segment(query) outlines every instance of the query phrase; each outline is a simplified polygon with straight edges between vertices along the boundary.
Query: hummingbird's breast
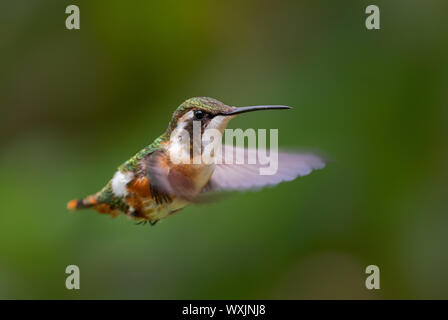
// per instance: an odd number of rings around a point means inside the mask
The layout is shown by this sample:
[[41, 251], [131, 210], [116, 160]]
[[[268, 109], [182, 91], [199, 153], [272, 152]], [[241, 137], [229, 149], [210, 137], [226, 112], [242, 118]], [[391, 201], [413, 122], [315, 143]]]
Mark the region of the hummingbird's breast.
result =
[[193, 193], [200, 193], [201, 191], [208, 182], [215, 168], [215, 164], [202, 161], [202, 155], [200, 152], [196, 153], [192, 152], [193, 146], [189, 144], [185, 144], [180, 140], [174, 139], [170, 143], [164, 146], [166, 156], [165, 161], [161, 161], [161, 165], [165, 167], [168, 170], [180, 172], [192, 182]]
[[[112, 185], [115, 195], [123, 198], [129, 208], [126, 214], [138, 219], [153, 220], [160, 220], [169, 216], [179, 211], [191, 202], [184, 198], [175, 194], [168, 194], [164, 195], [156, 194], [157, 190], [151, 187], [151, 182], [147, 174], [143, 171], [136, 170], [135, 172], [123, 172], [119, 170], [114, 176], [112, 180]], [[166, 151], [163, 157], [161, 157], [157, 163], [158, 167], [168, 175], [170, 171], [174, 171], [182, 175], [192, 183], [188, 184], [189, 189], [188, 194], [198, 195], [209, 181], [214, 169], [215, 164], [174, 164]], [[153, 182], [153, 186], [158, 184]]]

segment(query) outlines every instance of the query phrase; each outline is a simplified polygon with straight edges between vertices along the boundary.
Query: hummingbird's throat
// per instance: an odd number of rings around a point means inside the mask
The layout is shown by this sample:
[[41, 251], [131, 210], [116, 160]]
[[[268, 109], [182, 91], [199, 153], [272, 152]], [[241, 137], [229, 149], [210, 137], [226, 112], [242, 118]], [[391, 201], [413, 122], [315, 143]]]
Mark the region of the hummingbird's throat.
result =
[[199, 165], [201, 164], [210, 165], [215, 163], [215, 158], [220, 155], [216, 150], [222, 146], [222, 136], [227, 125], [233, 116], [217, 116], [207, 121], [196, 121], [186, 117], [185, 121], [181, 121], [171, 133], [170, 140], [167, 150], [171, 161], [176, 164], [188, 164]]

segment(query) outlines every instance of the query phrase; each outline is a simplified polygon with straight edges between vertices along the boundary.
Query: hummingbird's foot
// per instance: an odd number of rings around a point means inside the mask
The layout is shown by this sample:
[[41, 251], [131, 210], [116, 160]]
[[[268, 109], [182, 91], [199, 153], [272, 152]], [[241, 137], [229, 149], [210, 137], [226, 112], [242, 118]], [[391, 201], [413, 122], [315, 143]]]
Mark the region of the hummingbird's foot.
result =
[[160, 220], [155, 220], [151, 221], [147, 220], [142, 220], [138, 222], [137, 221], [136, 225], [145, 225], [149, 222], [150, 225], [153, 226]]

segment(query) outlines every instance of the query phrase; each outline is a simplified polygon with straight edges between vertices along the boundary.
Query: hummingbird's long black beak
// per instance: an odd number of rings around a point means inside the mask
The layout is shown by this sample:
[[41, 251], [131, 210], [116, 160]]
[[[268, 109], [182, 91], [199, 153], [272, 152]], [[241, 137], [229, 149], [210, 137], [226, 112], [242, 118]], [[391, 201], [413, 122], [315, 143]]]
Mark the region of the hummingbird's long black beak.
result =
[[282, 105], [265, 105], [261, 106], [254, 106], [238, 107], [233, 110], [229, 112], [225, 112], [221, 113], [221, 115], [228, 116], [235, 115], [248, 112], [263, 110], [280, 109], [291, 109], [291, 107]]

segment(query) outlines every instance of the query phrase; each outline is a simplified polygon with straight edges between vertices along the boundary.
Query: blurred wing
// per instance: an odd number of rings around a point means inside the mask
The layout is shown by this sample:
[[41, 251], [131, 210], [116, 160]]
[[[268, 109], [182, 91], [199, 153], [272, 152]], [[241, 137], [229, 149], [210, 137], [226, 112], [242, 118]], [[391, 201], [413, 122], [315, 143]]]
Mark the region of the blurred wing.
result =
[[171, 195], [174, 195], [183, 199], [192, 200], [196, 195], [194, 192], [194, 183], [190, 178], [175, 167], [169, 165], [168, 156], [164, 151], [157, 151], [150, 154], [144, 161], [146, 174], [149, 180], [151, 192], [157, 202], [159, 198], [162, 202]]
[[263, 187], [276, 185], [281, 182], [294, 180], [295, 178], [307, 175], [313, 170], [322, 168], [326, 165], [321, 157], [309, 153], [278, 152], [278, 169], [273, 175], [260, 175], [260, 169], [269, 165], [261, 165], [257, 159], [256, 164], [248, 164], [248, 150], [244, 148], [245, 164], [224, 164], [224, 156], [226, 152], [233, 152], [235, 157], [237, 148], [229, 146], [225, 146], [223, 153], [223, 164], [217, 164], [213, 174], [209, 182], [204, 191], [224, 191], [241, 190], [258, 189]]

